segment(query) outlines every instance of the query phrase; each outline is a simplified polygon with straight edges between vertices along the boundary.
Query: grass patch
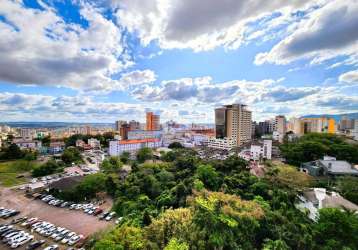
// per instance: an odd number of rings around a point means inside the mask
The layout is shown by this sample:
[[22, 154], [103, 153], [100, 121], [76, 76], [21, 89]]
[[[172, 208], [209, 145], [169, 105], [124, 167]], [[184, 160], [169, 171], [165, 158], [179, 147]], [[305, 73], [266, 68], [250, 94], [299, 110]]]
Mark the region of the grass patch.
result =
[[29, 161], [21, 160], [18, 160], [14, 161], [0, 162], [0, 185], [2, 185], [6, 187], [9, 187], [22, 184], [26, 182], [26, 179], [23, 177], [19, 178], [15, 178], [20, 174], [23, 174], [32, 170], [37, 164], [33, 162]]

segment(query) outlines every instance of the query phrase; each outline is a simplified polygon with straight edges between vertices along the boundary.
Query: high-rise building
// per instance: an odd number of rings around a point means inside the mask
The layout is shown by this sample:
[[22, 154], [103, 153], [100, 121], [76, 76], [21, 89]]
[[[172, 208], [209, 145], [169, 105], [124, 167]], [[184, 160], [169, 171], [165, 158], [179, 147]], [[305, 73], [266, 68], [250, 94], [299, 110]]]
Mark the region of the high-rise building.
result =
[[261, 135], [264, 135], [272, 133], [272, 129], [270, 132], [270, 121], [265, 121], [263, 122], [259, 122], [257, 126], [256, 127], [257, 133]]
[[131, 131], [136, 130], [140, 130], [140, 123], [138, 121], [132, 120], [129, 122], [129, 126]]
[[127, 122], [123, 120], [119, 120], [115, 122], [115, 131], [120, 132], [120, 130], [123, 124], [126, 124]]
[[354, 128], [354, 119], [349, 119], [348, 116], [342, 116], [340, 120], [339, 127], [340, 130], [349, 130]]
[[251, 120], [252, 116], [252, 112], [248, 110], [246, 105], [238, 104], [234, 104], [230, 105], [226, 105], [220, 108], [215, 109], [215, 118], [216, 138], [220, 139], [227, 138], [231, 139], [231, 140], [235, 141], [236, 145], [239, 146], [251, 140], [252, 131], [252, 122]]
[[130, 130], [130, 125], [126, 123], [125, 123], [121, 125], [120, 129], [119, 133], [120, 131], [120, 135], [122, 139], [123, 140], [127, 140], [128, 138], [128, 133]]
[[146, 115], [146, 130], [160, 130], [160, 116], [158, 115], [156, 115], [152, 112], [147, 112]]
[[305, 118], [301, 119], [303, 132], [304, 134], [309, 133], [331, 133], [331, 134], [336, 132], [336, 128], [335, 121], [333, 118], [321, 117], [317, 117], [319, 118]]
[[277, 116], [275, 118], [274, 128], [274, 131], [277, 131], [279, 134], [284, 135], [286, 132], [286, 120], [285, 116], [281, 115]]

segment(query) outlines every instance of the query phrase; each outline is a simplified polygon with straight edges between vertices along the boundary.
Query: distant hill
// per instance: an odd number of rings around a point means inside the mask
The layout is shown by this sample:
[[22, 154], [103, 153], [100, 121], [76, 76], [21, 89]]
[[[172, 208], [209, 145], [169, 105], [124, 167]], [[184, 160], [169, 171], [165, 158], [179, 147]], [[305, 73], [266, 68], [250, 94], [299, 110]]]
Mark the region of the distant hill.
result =
[[351, 113], [339, 114], [331, 115], [327, 114], [317, 115], [308, 115], [300, 117], [302, 118], [316, 118], [324, 116], [327, 117], [335, 119], [337, 122], [340, 121], [340, 120], [342, 116], [346, 116], [350, 119], [358, 119], [358, 112], [356, 113]]

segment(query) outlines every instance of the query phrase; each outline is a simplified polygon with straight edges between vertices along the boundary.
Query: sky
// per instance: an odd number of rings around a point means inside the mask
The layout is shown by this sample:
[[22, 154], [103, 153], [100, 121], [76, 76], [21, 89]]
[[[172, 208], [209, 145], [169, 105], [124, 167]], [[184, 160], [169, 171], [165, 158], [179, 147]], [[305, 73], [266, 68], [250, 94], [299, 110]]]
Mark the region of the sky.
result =
[[161, 115], [161, 122], [172, 120], [183, 123], [214, 123], [214, 109], [222, 105], [236, 103], [246, 104], [253, 113], [253, 119], [259, 121], [281, 114], [291, 117], [313, 114], [333, 114], [358, 112], [358, 0], [276, 0], [270, 1], [248, 0], [33, 0], [0, 0], [0, 121], [113, 122], [117, 120], [132, 120], [145, 121], [145, 111], [153, 111]]

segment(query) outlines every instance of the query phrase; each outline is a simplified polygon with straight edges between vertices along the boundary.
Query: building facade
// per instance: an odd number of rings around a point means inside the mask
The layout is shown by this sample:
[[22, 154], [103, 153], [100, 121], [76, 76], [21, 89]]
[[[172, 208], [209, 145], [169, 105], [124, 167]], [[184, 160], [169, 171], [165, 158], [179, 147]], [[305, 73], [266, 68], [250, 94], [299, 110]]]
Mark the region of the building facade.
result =
[[158, 115], [156, 115], [152, 112], [147, 112], [146, 115], [146, 130], [160, 130], [160, 116]]
[[240, 146], [245, 143], [251, 141], [252, 131], [252, 112], [248, 110], [246, 105], [238, 104], [231, 105], [226, 105], [220, 108], [215, 109], [215, 119], [216, 139], [223, 139], [227, 138], [226, 143], [229, 141], [234, 141], [236, 146]]
[[161, 147], [161, 140], [156, 138], [150, 138], [152, 139], [132, 140], [114, 140], [110, 141], [109, 146], [109, 155], [112, 156], [118, 156], [122, 154], [124, 152], [135, 152], [145, 147], [152, 148], [156, 148]]

